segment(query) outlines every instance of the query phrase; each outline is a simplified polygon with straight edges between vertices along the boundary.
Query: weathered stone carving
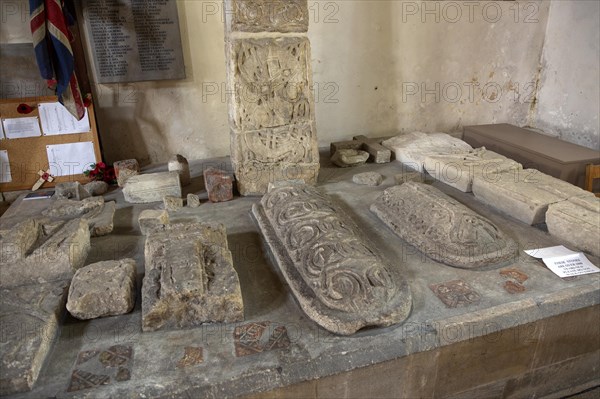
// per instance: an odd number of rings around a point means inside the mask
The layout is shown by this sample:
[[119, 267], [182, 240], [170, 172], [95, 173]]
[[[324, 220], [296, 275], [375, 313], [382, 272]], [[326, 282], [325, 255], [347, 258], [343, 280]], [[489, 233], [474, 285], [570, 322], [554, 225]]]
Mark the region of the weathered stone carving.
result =
[[124, 199], [130, 203], [146, 203], [163, 201], [164, 196], [182, 197], [182, 193], [179, 175], [177, 172], [162, 172], [147, 174], [130, 176], [127, 180], [123, 189]]
[[55, 340], [64, 308], [69, 281], [30, 285], [0, 290], [0, 325], [2, 332], [2, 339], [0, 343], [0, 396], [8, 395], [31, 390], [39, 375], [43, 364]]
[[88, 221], [91, 236], [94, 237], [106, 235], [112, 232], [114, 225], [113, 219], [116, 209], [116, 205], [114, 201], [105, 203], [103, 197], [99, 196], [85, 199], [81, 201], [63, 199], [57, 200], [48, 208], [41, 213], [47, 217], [39, 220], [43, 225], [49, 225], [59, 220], [67, 220], [79, 217]]
[[567, 244], [600, 257], [600, 199], [593, 196], [588, 196], [584, 197], [573, 197], [568, 200], [549, 205], [546, 215], [546, 223], [550, 234], [558, 238]]
[[[67, 222], [63, 222], [53, 228], [51, 232], [47, 234], [44, 229], [39, 229], [35, 235], [36, 243], [27, 250], [26, 256], [16, 259], [11, 257], [0, 260], [0, 287], [12, 287], [22, 285], [56, 281], [71, 278], [77, 269], [82, 267], [90, 249], [90, 234], [87, 220], [81, 219], [76, 219]], [[28, 241], [33, 238], [34, 230], [30, 230]], [[1, 239], [0, 246], [4, 245]]]
[[593, 197], [593, 194], [571, 184], [545, 174], [535, 169], [523, 169], [496, 173], [490, 176], [474, 176], [472, 190], [477, 199], [523, 222], [531, 225], [545, 222], [546, 212], [549, 205], [575, 197]]
[[190, 327], [199, 325], [205, 322], [234, 322], [243, 320], [243, 304], [238, 276], [232, 264], [232, 257], [228, 247], [225, 229], [222, 225], [210, 224], [185, 223], [181, 224], [165, 225], [152, 230], [146, 240], [145, 253], [145, 274], [142, 291], [142, 327], [144, 331], [152, 331], [161, 329]]
[[331, 158], [332, 163], [339, 167], [351, 167], [363, 165], [368, 161], [369, 155], [366, 151], [350, 149], [340, 149], [335, 152]]
[[419, 172], [423, 173], [424, 169], [423, 165], [427, 156], [434, 155], [462, 153], [472, 150], [471, 146], [465, 142], [457, 138], [451, 136], [445, 133], [434, 133], [428, 134], [420, 132], [411, 132], [413, 133], [403, 134], [381, 142], [386, 147], [390, 149], [395, 155], [396, 160], [414, 169]]
[[67, 304], [67, 309], [74, 317], [83, 320], [128, 313], [133, 309], [135, 302], [136, 261], [132, 259], [122, 259], [124, 260], [99, 262], [84, 267], [76, 271], [70, 286]]
[[495, 173], [513, 170], [514, 171], [521, 170], [523, 166], [519, 163], [494, 152], [488, 151], [483, 147], [465, 153], [436, 155], [432, 155], [425, 158], [424, 167], [432, 177], [464, 192], [471, 192], [473, 179], [477, 176], [483, 178], [492, 178]]
[[[319, 166], [319, 159], [314, 120], [314, 102], [311, 89], [312, 75], [310, 52], [310, 43], [305, 33], [281, 36], [265, 32], [307, 32], [307, 1], [243, 1], [233, 0], [226, 3], [233, 11], [226, 14], [226, 38], [228, 83], [233, 92], [233, 96], [228, 96], [231, 133], [232, 162], [238, 185], [238, 189], [242, 195], [263, 195], [267, 190], [269, 182], [300, 179], [312, 184], [316, 182]], [[250, 32], [241, 36], [240, 31]]]
[[470, 269], [508, 261], [516, 256], [518, 248], [516, 243], [488, 220], [430, 185], [413, 182], [408, 182], [386, 190], [370, 208], [376, 215], [401, 238], [433, 259], [451, 266]]
[[232, 15], [228, 20], [230, 25], [228, 29], [232, 31], [253, 32], [306, 32], [308, 29], [308, 20], [309, 20], [307, 0], [225, 0], [227, 13]]
[[267, 247], [302, 308], [310, 318], [328, 330], [338, 334], [349, 335], [366, 326], [388, 326], [405, 320], [410, 312], [412, 300], [406, 281], [397, 283], [390, 273], [389, 268], [360, 233], [358, 228], [347, 215], [326, 196], [316, 189], [307, 185], [292, 185], [287, 187], [276, 188], [264, 196], [259, 204], [255, 204], [252, 212], [264, 236]]

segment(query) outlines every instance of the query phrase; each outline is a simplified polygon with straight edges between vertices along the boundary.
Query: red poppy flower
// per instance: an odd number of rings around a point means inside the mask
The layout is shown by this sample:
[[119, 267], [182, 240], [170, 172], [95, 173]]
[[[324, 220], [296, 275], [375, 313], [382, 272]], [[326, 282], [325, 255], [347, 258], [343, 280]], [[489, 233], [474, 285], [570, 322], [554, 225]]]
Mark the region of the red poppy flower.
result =
[[21, 114], [27, 114], [31, 113], [34, 109], [34, 108], [24, 103], [20, 103], [17, 108], [17, 112]]
[[44, 173], [41, 177], [43, 180], [47, 181], [49, 177], [49, 174], [48, 173]]
[[104, 169], [106, 168], [106, 164], [104, 162], [100, 162], [96, 164], [96, 168]]

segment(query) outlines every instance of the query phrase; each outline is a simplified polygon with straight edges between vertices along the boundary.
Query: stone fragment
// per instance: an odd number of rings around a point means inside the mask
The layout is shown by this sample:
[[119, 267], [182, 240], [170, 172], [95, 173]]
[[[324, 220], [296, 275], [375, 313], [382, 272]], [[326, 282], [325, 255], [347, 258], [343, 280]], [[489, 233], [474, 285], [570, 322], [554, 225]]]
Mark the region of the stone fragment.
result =
[[199, 196], [195, 194], [188, 194], [187, 197], [187, 206], [191, 208], [196, 208], [200, 206], [201, 204], [201, 202]]
[[104, 205], [104, 197], [90, 197], [81, 201], [64, 199], [57, 200], [45, 210], [42, 213], [42, 215], [53, 218], [67, 218], [80, 217], [89, 214], [93, 214], [100, 211]]
[[596, 256], [600, 257], [600, 198], [593, 196], [588, 196], [584, 197], [573, 197], [566, 201], [558, 202], [550, 205], [546, 214], [546, 222], [549, 233], [562, 241], [566, 244]]
[[408, 172], [404, 172], [399, 174], [394, 175], [396, 185], [400, 185], [411, 181], [413, 182], [424, 183], [427, 181], [426, 176], [425, 174], [418, 172]]
[[189, 164], [187, 159], [181, 155], [177, 154], [172, 157], [168, 162], [168, 170], [171, 172], [176, 172], [179, 174], [180, 180], [182, 186], [186, 186], [190, 184], [191, 180]]
[[132, 259], [99, 262], [84, 267], [76, 271], [71, 283], [66, 308], [77, 319], [85, 320], [128, 313], [133, 309], [135, 302], [136, 261]]
[[2, 265], [19, 261], [25, 258], [32, 250], [41, 232], [41, 225], [34, 219], [27, 219], [10, 229], [0, 233], [0, 246], [1, 256], [0, 261]]
[[123, 189], [123, 193], [126, 201], [130, 203], [147, 203], [163, 201], [164, 196], [172, 196], [181, 198], [182, 194], [179, 176], [178, 172], [162, 172], [157, 173], [138, 175], [129, 177]]
[[22, 285], [56, 281], [64, 279], [70, 279], [76, 270], [82, 267], [90, 249], [90, 235], [88, 223], [85, 219], [76, 219], [64, 223], [62, 227], [47, 237], [42, 230], [33, 249], [22, 259], [12, 262], [0, 261], [0, 287], [12, 287]]
[[312, 186], [292, 185], [276, 189], [265, 195], [258, 204], [253, 205], [252, 213], [264, 237], [265, 243], [272, 259], [278, 267], [304, 312], [313, 320], [326, 329], [337, 334], [349, 335], [366, 326], [387, 326], [404, 321], [410, 312], [412, 302], [410, 290], [405, 280], [397, 281], [390, 273], [391, 267], [376, 254], [377, 250], [373, 248], [350, 217], [328, 197]]
[[306, 0], [255, 0], [251, 1], [241, 0], [225, 0], [226, 8], [231, 17], [226, 19], [228, 24], [227, 29], [233, 32], [237, 31], [242, 32], [281, 32], [285, 33], [302, 32], [306, 32], [308, 28], [309, 17], [308, 10], [308, 4]]
[[107, 182], [101, 181], [93, 181], [84, 185], [83, 187], [88, 194], [92, 196], [99, 196], [105, 194], [108, 190], [109, 186]]
[[391, 160], [391, 151], [380, 143], [387, 138], [369, 138], [363, 135], [355, 136], [352, 141], [335, 142], [330, 144], [330, 156], [333, 156], [339, 149], [348, 149], [361, 150], [369, 153], [369, 157], [368, 161], [379, 164], [384, 163], [389, 163]]
[[433, 155], [425, 157], [424, 167], [432, 177], [464, 192], [471, 192], [473, 179], [477, 176], [481, 178], [492, 178], [495, 173], [507, 171], [516, 171], [522, 169], [522, 165], [519, 163], [494, 152], [486, 150], [484, 146], [477, 149], [464, 153], [437, 155]]
[[130, 176], [134, 176], [139, 174], [140, 168], [137, 159], [129, 159], [115, 162], [113, 164], [117, 181], [119, 187], [124, 187], [126, 182]]
[[36, 382], [46, 358], [50, 352], [58, 334], [69, 284], [67, 280], [58, 282], [29, 285], [0, 290], [0, 315], [2, 334], [2, 339], [0, 343], [0, 396], [8, 395], [30, 391]]
[[358, 166], [366, 163], [370, 155], [366, 152], [361, 150], [341, 149], [336, 152], [331, 158], [331, 162], [340, 167], [349, 167]]
[[375, 186], [379, 186], [383, 181], [383, 176], [376, 172], [367, 172], [354, 175], [352, 180], [356, 184], [360, 185]]
[[[228, 96], [231, 133], [232, 163], [240, 195], [261, 195], [267, 192], [269, 182], [293, 179], [302, 179], [312, 184], [316, 183], [319, 169], [319, 157], [315, 125], [310, 48], [310, 43], [306, 35], [270, 37], [260, 34], [247, 34], [240, 37], [229, 30], [226, 35], [228, 85], [234, 89], [233, 95]], [[226, 13], [226, 26], [231, 27], [232, 14]]]
[[114, 217], [116, 210], [116, 205], [115, 201], [105, 202], [101, 209], [101, 210], [92, 215], [85, 215], [83, 218], [87, 220], [88, 222], [91, 237], [98, 237], [110, 234], [114, 228]]
[[55, 193], [53, 197], [58, 200], [61, 199], [65, 199], [82, 200], [91, 196], [77, 180], [72, 182], [64, 182], [56, 184], [55, 189]]
[[370, 208], [380, 219], [402, 239], [433, 259], [457, 268], [473, 269], [509, 261], [518, 255], [518, 247], [514, 240], [504, 233], [490, 221], [430, 185], [412, 182], [407, 183], [387, 189]]
[[138, 221], [142, 235], [146, 236], [152, 230], [160, 226], [169, 224], [169, 218], [167, 210], [143, 210], [139, 216]]
[[425, 171], [423, 165], [427, 156], [447, 154], [462, 153], [472, 150], [472, 146], [461, 140], [453, 137], [445, 133], [436, 133], [428, 134], [420, 132], [411, 132], [413, 133], [403, 134], [384, 141], [382, 144], [394, 152], [396, 161], [399, 161], [417, 171], [422, 173]]
[[167, 211], [176, 211], [180, 210], [183, 206], [184, 205], [183, 200], [183, 198], [172, 196], [165, 196], [163, 199], [164, 206]]
[[233, 177], [225, 171], [211, 167], [203, 171], [205, 187], [208, 193], [209, 200], [214, 203], [219, 202], [225, 202], [233, 199]]
[[142, 290], [142, 331], [192, 327], [207, 322], [236, 322], [244, 319], [243, 304], [238, 276], [233, 266], [231, 253], [228, 248], [224, 225], [213, 224], [185, 223], [164, 226], [161, 230], [152, 231], [146, 239], [145, 252], [145, 274]]
[[575, 197], [589, 197], [593, 194], [571, 184], [545, 174], [535, 169], [525, 169], [497, 173], [487, 176], [475, 176], [473, 181], [472, 190], [477, 199], [523, 222], [531, 225], [545, 222], [545, 215], [549, 205]]

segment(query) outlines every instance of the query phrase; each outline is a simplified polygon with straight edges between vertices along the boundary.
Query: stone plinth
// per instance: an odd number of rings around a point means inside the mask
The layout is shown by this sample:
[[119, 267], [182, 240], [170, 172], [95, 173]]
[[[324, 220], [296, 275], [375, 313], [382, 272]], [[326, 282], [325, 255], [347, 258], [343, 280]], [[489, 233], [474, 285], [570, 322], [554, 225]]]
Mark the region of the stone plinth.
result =
[[435, 155], [462, 153], [472, 150], [472, 147], [462, 140], [453, 137], [445, 133], [434, 133], [428, 134], [420, 132], [411, 132], [413, 133], [403, 134], [381, 142], [386, 147], [390, 149], [395, 155], [396, 160], [417, 171], [424, 173], [424, 161], [428, 156]]
[[545, 222], [545, 216], [549, 205], [575, 197], [591, 197], [593, 194], [571, 184], [540, 172], [534, 169], [524, 169], [497, 173], [490, 176], [475, 176], [472, 187], [473, 193], [479, 200], [523, 222], [531, 225]]
[[[310, 47], [309, 41], [305, 33], [308, 26], [308, 9], [306, 1], [260, 1], [250, 2], [229, 0], [225, 2], [228, 11], [226, 15], [226, 40], [227, 74], [229, 86], [235, 88], [232, 96], [228, 96], [231, 136], [232, 162], [239, 190], [242, 195], [261, 195], [266, 193], [269, 182], [296, 179], [302, 179], [310, 183], [316, 183], [319, 167], [319, 160], [315, 124]], [[283, 35], [274, 34], [269, 32], [295, 33]]]
[[546, 221], [548, 232], [568, 245], [589, 253], [596, 256], [600, 257], [600, 199], [593, 196], [588, 196], [584, 197], [574, 197], [567, 200], [550, 205], [546, 214]]
[[132, 203], [145, 203], [158, 202], [163, 201], [164, 196], [172, 196], [181, 198], [182, 194], [179, 174], [176, 172], [163, 172], [157, 173], [138, 175], [129, 177], [123, 189], [123, 193], [126, 201]]
[[366, 326], [388, 326], [401, 322], [407, 318], [410, 312], [412, 300], [406, 281], [395, 282], [390, 273], [390, 266], [376, 254], [377, 250], [368, 243], [351, 219], [329, 198], [309, 185], [292, 185], [274, 189], [264, 196], [259, 204], [254, 204], [252, 213], [261, 230], [272, 259], [281, 272], [303, 310], [311, 319], [326, 329], [337, 334], [349, 335]]
[[425, 158], [424, 167], [427, 172], [436, 179], [441, 181], [463, 192], [472, 192], [472, 181], [476, 176], [483, 179], [492, 179], [495, 173], [507, 171], [517, 171], [522, 169], [522, 165], [495, 152], [489, 151], [482, 147], [465, 153], [438, 155], [432, 155]]
[[244, 320], [243, 304], [238, 276], [234, 268], [231, 253], [228, 248], [225, 228], [221, 225], [187, 223], [183, 224], [166, 225], [151, 232], [146, 240], [145, 251], [145, 274], [142, 291], [142, 327], [144, 331], [153, 331], [163, 329], [178, 329], [196, 326], [208, 322], [232, 322]]
[[455, 267], [471, 269], [512, 261], [518, 256], [518, 247], [514, 240], [508, 236], [490, 221], [430, 185], [412, 182], [407, 183], [387, 189], [370, 208], [375, 214], [401, 238], [418, 249], [424, 254], [438, 261]]
[[79, 269], [73, 277], [69, 291], [67, 306], [68, 311], [75, 317], [82, 320], [125, 314], [133, 309], [135, 302], [136, 261], [131, 258], [118, 261], [105, 261], [92, 264]]
[[2, 339], [0, 343], [0, 396], [8, 395], [31, 390], [37, 380], [45, 360], [51, 349], [59, 330], [59, 324], [64, 313], [64, 306], [69, 285], [69, 280], [58, 282], [23, 286], [9, 289], [0, 289], [0, 327], [2, 331]]

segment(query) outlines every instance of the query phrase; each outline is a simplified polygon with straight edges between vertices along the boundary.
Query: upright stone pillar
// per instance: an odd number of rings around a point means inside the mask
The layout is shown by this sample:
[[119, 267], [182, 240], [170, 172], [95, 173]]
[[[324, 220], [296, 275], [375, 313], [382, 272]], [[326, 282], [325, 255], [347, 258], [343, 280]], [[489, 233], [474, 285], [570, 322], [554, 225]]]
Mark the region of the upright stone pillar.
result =
[[226, 20], [226, 44], [229, 118], [231, 133], [231, 158], [241, 195], [261, 195], [267, 193], [268, 183], [282, 180], [303, 179], [306, 183], [315, 184], [319, 168], [319, 157], [315, 125], [310, 45], [307, 35], [309, 14], [306, 0], [225, 0]]

